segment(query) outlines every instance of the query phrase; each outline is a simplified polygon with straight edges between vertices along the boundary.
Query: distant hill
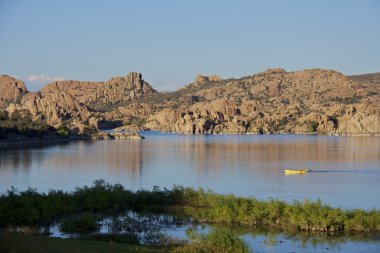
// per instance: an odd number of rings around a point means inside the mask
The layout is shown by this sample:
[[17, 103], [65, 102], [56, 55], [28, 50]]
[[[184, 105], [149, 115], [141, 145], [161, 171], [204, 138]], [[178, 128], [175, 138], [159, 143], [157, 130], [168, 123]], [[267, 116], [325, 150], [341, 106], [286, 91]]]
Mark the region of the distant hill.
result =
[[360, 83], [366, 85], [380, 85], [380, 72], [376, 72], [378, 73], [371, 73], [367, 74], [355, 75], [348, 76], [348, 78], [352, 80]]

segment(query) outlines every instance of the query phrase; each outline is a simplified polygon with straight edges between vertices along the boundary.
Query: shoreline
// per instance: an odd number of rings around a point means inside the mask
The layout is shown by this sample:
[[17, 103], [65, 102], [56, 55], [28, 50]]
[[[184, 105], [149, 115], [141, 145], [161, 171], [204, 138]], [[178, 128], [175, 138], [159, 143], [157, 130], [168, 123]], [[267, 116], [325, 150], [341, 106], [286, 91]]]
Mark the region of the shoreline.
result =
[[98, 131], [95, 135], [87, 136], [79, 136], [81, 135], [75, 136], [64, 137], [44, 138], [34, 139], [28, 138], [22, 135], [23, 139], [18, 141], [11, 141], [7, 140], [7, 141], [0, 140], [0, 150], [20, 148], [30, 148], [42, 146], [52, 145], [73, 142], [71, 141], [88, 140], [123, 140], [127, 139], [134, 140], [141, 140], [146, 138], [140, 135], [137, 131], [130, 131], [116, 132], [112, 133], [111, 131], [107, 133]]
[[171, 131], [149, 130], [139, 130], [137, 135], [124, 130], [116, 130], [112, 129], [107, 132], [98, 132], [97, 135], [91, 136], [73, 136], [66, 138], [58, 138], [60, 137], [49, 139], [30, 139], [22, 141], [4, 141], [0, 140], [0, 150], [8, 149], [21, 148], [29, 148], [41, 146], [58, 144], [81, 140], [123, 140], [127, 139], [134, 140], [141, 140], [146, 138], [138, 133], [143, 132], [156, 132], [164, 134], [168, 134], [191, 135], [198, 136], [203, 135], [212, 136], [235, 135], [239, 136], [250, 135], [264, 136], [281, 135], [297, 135], [318, 136], [341, 137], [380, 137], [380, 133], [374, 134], [326, 134], [310, 133], [302, 132], [286, 133], [264, 134], [259, 134], [247, 132], [247, 133], [224, 133], [212, 134], [214, 133], [197, 134]]
[[0, 150], [8, 149], [23, 148], [31, 148], [35, 147], [52, 145], [66, 143], [73, 142], [71, 141], [84, 140], [81, 138], [75, 137], [71, 137], [69, 138], [45, 139], [41, 140], [37, 140], [19, 141], [14, 142], [12, 141], [6, 141], [4, 142], [0, 141]]
[[[326, 134], [310, 132], [287, 132], [268, 134], [262, 134], [250, 132], [242, 133], [231, 132], [215, 133], [202, 133], [204, 134], [197, 133], [193, 133], [174, 131], [168, 131], [156, 129], [151, 129], [149, 130], [145, 129], [141, 129], [143, 130], [138, 130], [138, 132], [143, 132], [141, 131], [150, 132], [157, 132], [167, 134], [173, 134], [192, 135], [196, 136], [201, 135], [216, 135], [214, 136], [223, 135], [254, 135], [261, 136], [282, 135], [306, 135], [325, 136], [346, 137], [379, 137], [380, 133], [350, 133], [352, 134], [346, 133], [328, 133]], [[113, 130], [107, 130], [110, 131], [121, 131], [116, 129], [111, 129]]]

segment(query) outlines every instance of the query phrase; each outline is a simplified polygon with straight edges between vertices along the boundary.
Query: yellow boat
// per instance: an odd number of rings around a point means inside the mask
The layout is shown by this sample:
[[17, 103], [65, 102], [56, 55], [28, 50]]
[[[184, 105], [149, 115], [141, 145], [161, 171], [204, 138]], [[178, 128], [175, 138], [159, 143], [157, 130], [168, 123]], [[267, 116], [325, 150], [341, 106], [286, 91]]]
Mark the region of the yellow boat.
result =
[[285, 169], [285, 175], [301, 174], [305, 174], [309, 172], [311, 170], [307, 169], [301, 169], [297, 170], [291, 169]]

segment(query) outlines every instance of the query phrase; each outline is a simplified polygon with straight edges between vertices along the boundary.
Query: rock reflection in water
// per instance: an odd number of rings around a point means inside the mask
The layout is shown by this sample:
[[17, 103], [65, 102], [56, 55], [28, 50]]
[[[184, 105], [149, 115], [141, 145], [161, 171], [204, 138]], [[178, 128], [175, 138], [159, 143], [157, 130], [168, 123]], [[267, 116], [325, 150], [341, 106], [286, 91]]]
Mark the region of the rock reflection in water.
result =
[[[166, 134], [154, 132], [144, 132], [145, 140], [114, 140], [73, 142], [66, 145], [51, 146], [40, 149], [35, 148], [22, 150], [0, 151], [0, 192], [4, 192], [12, 186], [24, 191], [29, 185], [40, 191], [46, 191], [51, 188], [71, 191], [77, 186], [90, 185], [94, 180], [103, 179], [110, 183], [119, 183], [128, 189], [137, 190], [141, 188], [152, 189], [154, 185], [170, 188], [176, 184], [194, 188], [202, 187], [223, 194], [231, 193], [241, 196], [254, 196], [260, 199], [277, 198], [290, 202], [296, 199], [302, 201], [306, 198], [314, 200], [319, 198], [325, 203], [346, 208], [380, 208], [380, 200], [376, 195], [380, 190], [380, 137], [342, 137], [320, 136], [282, 135], [257, 136], [251, 135], [205, 135], [188, 135]], [[285, 176], [283, 172], [284, 168], [297, 168], [307, 167], [316, 172], [303, 176]]]

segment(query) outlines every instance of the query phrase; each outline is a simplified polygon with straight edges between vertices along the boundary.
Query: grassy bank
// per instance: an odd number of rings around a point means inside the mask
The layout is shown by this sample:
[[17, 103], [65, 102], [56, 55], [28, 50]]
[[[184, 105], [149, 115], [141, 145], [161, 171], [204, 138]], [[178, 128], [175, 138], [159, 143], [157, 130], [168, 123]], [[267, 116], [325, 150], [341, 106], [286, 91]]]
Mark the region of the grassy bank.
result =
[[166, 189], [162, 190], [156, 187], [151, 191], [142, 190], [134, 192], [125, 189], [120, 185], [110, 185], [101, 180], [97, 180], [92, 187], [81, 187], [70, 193], [53, 190], [46, 194], [31, 190], [19, 192], [13, 189], [0, 197], [0, 227], [31, 225], [47, 225], [53, 222], [74, 214], [89, 213], [120, 213], [130, 210], [141, 212], [147, 211], [151, 212], [172, 214], [179, 216], [192, 217], [195, 221], [225, 224], [264, 225], [285, 229], [309, 231], [380, 231], [380, 212], [376, 210], [367, 211], [359, 210], [344, 210], [324, 205], [319, 201], [313, 202], [307, 201], [290, 204], [278, 200], [260, 201], [254, 198], [243, 198], [230, 195], [224, 196], [200, 189], [196, 190], [191, 188], [175, 187], [171, 190]]

